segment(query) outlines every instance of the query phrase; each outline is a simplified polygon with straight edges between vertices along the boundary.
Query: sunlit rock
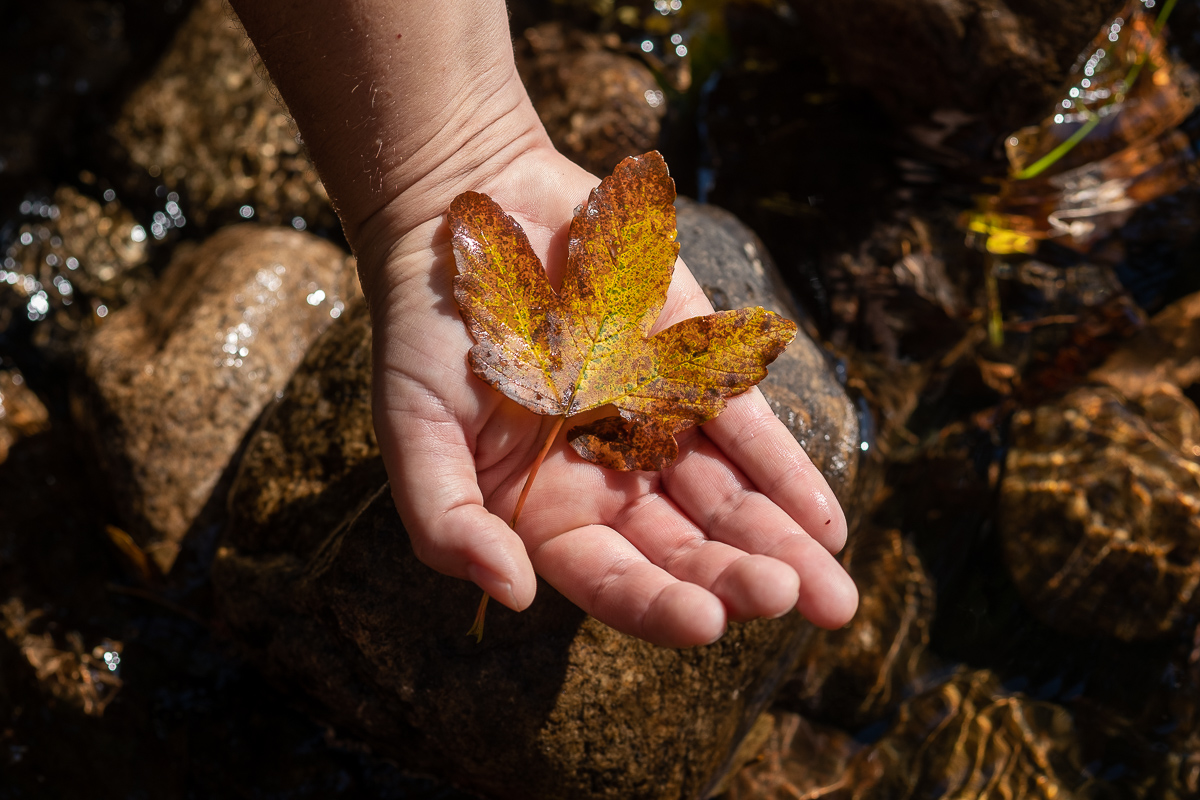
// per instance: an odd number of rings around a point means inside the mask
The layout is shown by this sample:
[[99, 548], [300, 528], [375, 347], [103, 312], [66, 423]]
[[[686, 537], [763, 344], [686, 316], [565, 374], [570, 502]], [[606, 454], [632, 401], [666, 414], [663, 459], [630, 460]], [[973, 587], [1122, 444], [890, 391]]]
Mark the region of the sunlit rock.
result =
[[1012, 425], [1012, 445], [1002, 486], [1000, 528], [1011, 573], [1032, 611], [1054, 627], [1073, 633], [1102, 633], [1128, 640], [1162, 636], [1193, 618], [1200, 605], [1200, 418], [1194, 399], [1200, 364], [1195, 346], [1200, 330], [1200, 296], [1192, 295], [1167, 308], [1152, 320], [1148, 327], [1090, 375], [1099, 385], [1081, 387], [1054, 402], [1015, 414]]
[[[211, 571], [222, 621], [250, 658], [278, 682], [300, 689], [316, 702], [322, 717], [414, 770], [431, 773], [494, 798], [690, 798], [707, 796], [738, 758], [739, 746], [794, 663], [810, 627], [796, 615], [735, 625], [716, 645], [680, 651], [660, 648], [617, 632], [587, 616], [547, 585], [541, 585], [534, 606], [519, 615], [494, 605], [481, 646], [465, 634], [480, 596], [474, 585], [440, 575], [417, 561], [393, 503], [370, 423], [370, 330], [365, 308], [355, 305], [311, 349], [280, 400], [249, 439], [229, 500], [231, 514]], [[787, 301], [765, 288], [774, 285], [759, 255], [757, 269], [738, 242], [738, 259], [723, 262], [730, 286], [764, 287], [736, 300], [777, 306]], [[685, 203], [679, 220], [687, 258], [688, 234], [706, 217]], [[776, 364], [763, 386], [802, 379]], [[819, 370], [831, 396], [838, 387], [831, 370], [818, 360], [807, 366]], [[848, 435], [823, 418], [817, 428], [839, 441]], [[794, 414], [813, 413], [795, 394]], [[693, 245], [703, 249], [714, 239], [693, 237]]]
[[667, 110], [665, 98], [652, 72], [638, 60], [619, 51], [619, 40], [568, 30], [558, 23], [547, 23], [528, 30], [516, 41], [517, 65], [540, 119], [558, 150], [597, 175], [608, 175], [622, 158], [642, 153], [657, 147], [661, 124]]
[[326, 193], [303, 148], [297, 131], [240, 24], [222, 0], [200, 0], [151, 77], [131, 95], [112, 131], [132, 162], [169, 189], [180, 193], [188, 216], [198, 225], [242, 219], [301, 227], [335, 224]]
[[49, 413], [38, 397], [29, 387], [20, 371], [16, 369], [1, 369], [0, 374], [0, 465], [6, 460], [10, 449], [19, 439], [49, 429]]
[[181, 248], [152, 292], [109, 319], [89, 343], [84, 356], [85, 386], [77, 400], [77, 416], [88, 429], [98, 458], [128, 530], [167, 572], [183, 539], [208, 501], [244, 435], [267, 402], [284, 386], [312, 340], [341, 314], [347, 301], [356, 295], [357, 283], [350, 259], [338, 248], [309, 234], [244, 224], [223, 230], [193, 250]]

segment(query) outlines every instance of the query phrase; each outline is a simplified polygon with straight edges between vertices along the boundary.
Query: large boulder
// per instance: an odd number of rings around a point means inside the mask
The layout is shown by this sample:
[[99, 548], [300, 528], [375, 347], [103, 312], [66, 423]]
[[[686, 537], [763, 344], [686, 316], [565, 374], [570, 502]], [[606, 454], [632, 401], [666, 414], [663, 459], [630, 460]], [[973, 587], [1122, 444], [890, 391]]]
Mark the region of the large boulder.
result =
[[[465, 635], [479, 597], [476, 587], [438, 574], [417, 561], [395, 510], [370, 423], [370, 328], [364, 307], [349, 310], [313, 347], [282, 396], [249, 440], [229, 498], [231, 515], [213, 565], [214, 589], [223, 624], [265, 673], [311, 697], [318, 714], [415, 770], [436, 774], [465, 787], [497, 798], [696, 798], [708, 795], [737, 759], [738, 745], [793, 666], [811, 629], [798, 615], [734, 625], [715, 645], [680, 651], [660, 648], [619, 633], [588, 617], [548, 586], [539, 587], [538, 601], [523, 614], [494, 609], [482, 645]], [[773, 281], [743, 230], [722, 267], [730, 304], [787, 302], [765, 289]], [[733, 227], [696, 224], [711, 213], [683, 203], [679, 220], [685, 259], [697, 265], [726, 246]], [[855, 416], [820, 417], [801, 395], [793, 394], [795, 406], [777, 406], [810, 422], [815, 441], [844, 441], [858, 436]], [[803, 363], [813, 374], [797, 376], [777, 362], [764, 386], [821, 384], [815, 404], [841, 392], [834, 375], [819, 357]], [[818, 452], [819, 464], [850, 490], [844, 469]]]
[[181, 248], [152, 292], [111, 316], [85, 347], [83, 385], [76, 399], [76, 416], [91, 436], [98, 460], [125, 525], [165, 573], [171, 568], [183, 539], [199, 518], [239, 444], [265, 405], [283, 388], [311, 342], [341, 314], [346, 302], [359, 291], [351, 259], [338, 248], [307, 233], [245, 225], [223, 229], [196, 248]]

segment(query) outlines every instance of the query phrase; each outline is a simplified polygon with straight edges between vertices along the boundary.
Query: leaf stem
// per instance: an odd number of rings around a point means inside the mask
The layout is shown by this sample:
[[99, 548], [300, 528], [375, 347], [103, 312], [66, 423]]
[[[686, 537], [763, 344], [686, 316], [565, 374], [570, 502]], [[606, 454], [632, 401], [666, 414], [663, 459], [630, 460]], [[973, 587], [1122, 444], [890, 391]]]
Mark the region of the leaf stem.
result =
[[[517, 501], [510, 523], [510, 528], [515, 531], [516, 524], [524, 505], [534, 480], [549, 450], [553, 444], [566, 419], [566, 414], [558, 418], [534, 461]], [[482, 597], [472, 626], [467, 635], [475, 635], [478, 644], [482, 639], [486, 609], [490, 596], [485, 592]]]
[[567, 416], [563, 415], [559, 417], [544, 443], [532, 466], [528, 477], [518, 498], [509, 527], [515, 531], [515, 527], [534, 480], [547, 454], [563, 425]]

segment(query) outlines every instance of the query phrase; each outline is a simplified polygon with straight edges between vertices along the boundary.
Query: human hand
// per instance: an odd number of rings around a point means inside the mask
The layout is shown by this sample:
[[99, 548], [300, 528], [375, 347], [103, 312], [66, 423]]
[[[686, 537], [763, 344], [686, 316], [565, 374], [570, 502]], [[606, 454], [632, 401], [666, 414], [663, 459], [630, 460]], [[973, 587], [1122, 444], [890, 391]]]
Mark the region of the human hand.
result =
[[[375, 420], [396, 503], [420, 560], [443, 573], [473, 581], [498, 601], [519, 611], [532, 603], [538, 574], [584, 610], [614, 628], [661, 645], [682, 647], [715, 641], [729, 621], [778, 616], [794, 607], [817, 625], [834, 628], [850, 620], [857, 602], [855, 586], [832, 556], [845, 542], [846, 528], [842, 510], [822, 476], [755, 389], [733, 399], [717, 419], [679, 435], [680, 457], [662, 473], [615, 473], [581, 460], [560, 438], [547, 457], [514, 531], [507, 526], [528, 471], [555, 420], [537, 416], [502, 396], [473, 375], [465, 357], [472, 344], [453, 299], [454, 264], [447, 224], [439, 217], [412, 228], [395, 241], [361, 249], [360, 258], [375, 334]], [[567, 229], [574, 209], [599, 182], [542, 142], [483, 174], [473, 188], [489, 195], [522, 225], [554, 284], [565, 264]], [[713, 312], [702, 291], [680, 261], [657, 330], [681, 319]]]

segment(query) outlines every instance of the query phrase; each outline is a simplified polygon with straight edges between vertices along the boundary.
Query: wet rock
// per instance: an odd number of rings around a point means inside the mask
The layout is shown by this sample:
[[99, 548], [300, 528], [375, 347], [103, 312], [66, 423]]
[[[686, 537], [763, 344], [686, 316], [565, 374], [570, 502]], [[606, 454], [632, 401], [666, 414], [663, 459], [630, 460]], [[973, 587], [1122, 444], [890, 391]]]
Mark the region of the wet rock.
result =
[[1200, 518], [1200, 414], [1192, 397], [1200, 372], [1200, 295], [1189, 296], [1164, 309], [1137, 335], [1088, 376], [1099, 385], [1081, 387], [1057, 401], [1013, 416], [1012, 443], [1002, 487], [1001, 531], [1010, 568], [1019, 590], [1034, 612], [1054, 627], [1077, 633], [1101, 633], [1127, 640], [1155, 637], [1179, 628], [1200, 607]]
[[101, 716], [120, 690], [123, 682], [117, 673], [123, 644], [106, 638], [89, 650], [85, 647], [82, 635], [77, 631], [66, 632], [63, 642], [57, 642], [50, 632], [33, 633], [34, 629], [46, 627], [38, 621], [43, 615], [40, 609], [27, 610], [19, 598], [11, 598], [0, 606], [0, 627], [11, 644], [17, 648], [33, 671], [38, 685], [43, 691], [89, 715]]
[[1072, 719], [1063, 708], [1004, 691], [995, 675], [985, 670], [961, 671], [942, 685], [907, 702], [900, 709], [896, 721], [880, 741], [856, 755], [847, 768], [846, 782], [851, 788], [843, 796], [859, 798], [914, 797], [938, 798], [987, 796], [1052, 799], [1059, 797], [1093, 796], [1099, 782], [1085, 776]]
[[722, 800], [794, 800], [800, 798], [832, 796], [847, 783], [846, 767], [849, 761], [862, 747], [852, 736], [838, 729], [814, 723], [795, 713], [774, 714], [773, 725], [759, 759], [737, 772]]
[[620, 159], [656, 148], [667, 105], [653, 73], [637, 59], [614, 50], [621, 45], [615, 34], [608, 37], [565, 30], [561, 24], [550, 22], [527, 30], [516, 42], [517, 65], [523, 81], [540, 118], [557, 149], [590, 171], [601, 176], [610, 174]]
[[49, 413], [35, 393], [28, 387], [21, 372], [15, 368], [0, 370], [0, 465], [6, 460], [10, 449], [15, 442], [21, 438], [47, 430], [49, 426]]
[[869, 88], [878, 101], [902, 118], [910, 119], [939, 110], [987, 116], [998, 129], [1009, 130], [1027, 121], [1056, 99], [1054, 94], [1080, 50], [1106, 20], [1122, 6], [1121, 0], [918, 0], [858, 0], [835, 4], [804, 0], [793, 0], [792, 4], [838, 72], [847, 83]]
[[95, 450], [127, 528], [166, 573], [173, 563], [181, 542], [206, 504], [243, 436], [268, 401], [285, 385], [310, 342], [336, 318], [358, 290], [353, 269], [345, 253], [325, 241], [289, 230], [243, 225], [224, 229], [193, 250], [180, 249], [152, 293], [110, 318], [89, 343], [84, 356], [85, 386], [78, 399], [76, 416], [91, 433]]
[[[306, 694], [323, 717], [411, 769], [437, 775], [494, 798], [678, 798], [707, 796], [738, 759], [738, 746], [792, 666], [810, 627], [796, 616], [732, 626], [724, 638], [712, 646], [682, 651], [662, 649], [616, 632], [592, 619], [544, 584], [532, 609], [517, 615], [498, 607], [489, 615], [487, 635], [479, 646], [464, 634], [479, 599], [475, 586], [437, 574], [416, 560], [393, 504], [370, 422], [370, 332], [365, 306], [353, 306], [311, 349], [283, 395], [248, 441], [229, 499], [231, 514], [211, 571], [223, 624], [269, 676]], [[726, 277], [751, 265], [739, 242]], [[772, 285], [765, 271], [745, 278], [752, 286]], [[802, 379], [775, 368], [766, 382]], [[782, 301], [764, 291], [754, 299], [768, 306]], [[817, 360], [830, 386], [837, 387], [830, 370]]]
[[201, 225], [236, 221], [250, 213], [257, 222], [314, 227], [335, 225], [326, 193], [303, 149], [297, 131], [241, 27], [222, 0], [200, 0], [152, 76], [130, 97], [112, 131], [134, 165], [179, 194], [188, 220]]
[[[770, 378], [759, 386], [778, 415], [825, 476], [843, 504], [848, 504], [857, 473], [861, 440], [857, 412], [830, 368], [826, 357], [811, 338], [801, 333], [770, 367]], [[681, 198], [676, 202], [679, 252], [717, 310], [760, 305], [793, 320], [803, 320], [762, 241], [732, 214], [716, 207]]]
[[1183, 298], [1165, 308], [1151, 319], [1147, 329], [1113, 355], [1091, 375], [1093, 379], [1109, 384], [1129, 398], [1139, 398], [1153, 387], [1168, 383], [1190, 393], [1200, 381], [1200, 292]]
[[60, 187], [48, 201], [27, 201], [21, 206], [28, 221], [21, 224], [0, 265], [0, 332], [22, 319], [37, 323], [32, 342], [50, 355], [61, 355], [70, 351], [79, 333], [91, 330], [100, 319], [127, 304], [146, 290], [153, 277], [148, 265], [147, 233], [116, 199], [102, 203], [69, 186]]
[[853, 729], [887, 715], [934, 666], [927, 651], [935, 606], [934, 588], [913, 544], [896, 529], [881, 530], [868, 525], [851, 538], [842, 560], [860, 590], [860, 607], [850, 625], [835, 631], [815, 630], [804, 650], [799, 667], [777, 697], [777, 706], [802, 713], [807, 717]]
[[[1019, 590], [1031, 610], [1054, 628], [1077, 634], [1108, 634], [1127, 640], [1154, 637], [1176, 628], [1196, 607], [1195, 591], [1200, 575], [1200, 459], [1193, 452], [1199, 415], [1193, 402], [1167, 389], [1133, 404], [1108, 387], [1082, 387], [1057, 402], [1015, 414], [1012, 424], [1012, 445], [1001, 490], [1001, 529], [1008, 565]], [[1191, 438], [1179, 439], [1179, 428], [1189, 429]]]
[[1101, 633], [1127, 640], [1157, 636], [1176, 628], [1196, 607], [1195, 587], [1200, 580], [1200, 469], [1195, 436], [1200, 419], [1192, 402], [1167, 385], [1133, 403], [1107, 387], [1084, 387], [1057, 402], [1014, 416], [1013, 445], [1002, 489], [1002, 528], [1010, 571], [1033, 611], [1054, 627], [1076, 633]]

